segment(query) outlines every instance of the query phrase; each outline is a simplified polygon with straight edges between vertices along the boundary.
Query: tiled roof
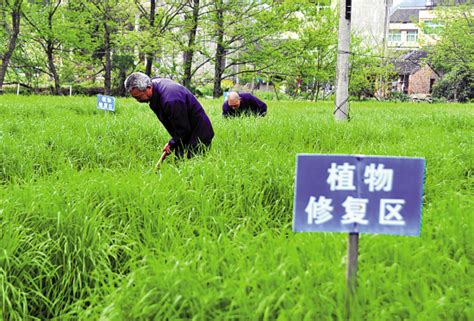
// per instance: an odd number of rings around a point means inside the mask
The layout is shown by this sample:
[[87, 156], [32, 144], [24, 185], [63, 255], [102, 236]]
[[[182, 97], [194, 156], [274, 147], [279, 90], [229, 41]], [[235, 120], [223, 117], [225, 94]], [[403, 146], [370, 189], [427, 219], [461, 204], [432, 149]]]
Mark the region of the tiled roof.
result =
[[[400, 2], [398, 6], [401, 7], [426, 7], [426, 0], [405, 0], [401, 2]], [[433, 5], [437, 6], [438, 5], [453, 5], [462, 4], [472, 0], [432, 0], [433, 4]]]
[[395, 68], [398, 72], [398, 74], [405, 75], [409, 75], [413, 74], [419, 70], [423, 66], [422, 59], [427, 57], [428, 53], [422, 49], [417, 51], [413, 51], [401, 56], [396, 60], [395, 60], [393, 64]]
[[400, 2], [399, 6], [402, 7], [421, 7], [425, 6], [426, 2], [426, 0], [405, 0], [401, 2]]
[[468, 1], [473, 1], [471, 0], [433, 0], [435, 6], [436, 5], [454, 5], [468, 3]]
[[407, 8], [407, 9], [402, 8], [398, 8], [390, 17], [390, 23], [405, 23], [418, 22], [420, 9]]
[[[432, 9], [437, 6], [454, 6], [467, 3], [473, 2], [473, 0], [429, 0], [431, 1], [423, 0], [405, 0], [403, 1], [397, 3], [399, 4], [391, 6], [389, 11], [391, 16], [398, 10], [419, 9], [424, 10], [428, 10]], [[431, 5], [427, 6], [427, 2], [431, 2]], [[398, 20], [393, 22], [399, 22]]]

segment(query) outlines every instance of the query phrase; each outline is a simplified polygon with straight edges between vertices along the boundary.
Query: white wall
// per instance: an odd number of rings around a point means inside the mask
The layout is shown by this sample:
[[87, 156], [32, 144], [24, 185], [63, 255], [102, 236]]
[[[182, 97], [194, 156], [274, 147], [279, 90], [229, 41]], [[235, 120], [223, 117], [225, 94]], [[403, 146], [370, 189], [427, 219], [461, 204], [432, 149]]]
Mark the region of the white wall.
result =
[[367, 0], [352, 0], [352, 22], [353, 30], [362, 34], [368, 45], [374, 45], [378, 46], [382, 45], [385, 29], [384, 25], [386, 21], [385, 12], [386, 14], [386, 0], [373, 1]]

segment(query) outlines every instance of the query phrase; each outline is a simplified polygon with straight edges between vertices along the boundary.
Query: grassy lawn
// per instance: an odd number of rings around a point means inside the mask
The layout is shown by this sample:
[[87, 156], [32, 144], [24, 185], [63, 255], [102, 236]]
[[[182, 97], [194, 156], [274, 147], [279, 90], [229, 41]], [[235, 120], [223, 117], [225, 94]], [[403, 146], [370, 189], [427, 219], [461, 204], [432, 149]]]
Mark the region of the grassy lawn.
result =
[[[332, 116], [333, 102], [272, 101], [266, 118], [222, 119], [220, 100], [201, 100], [213, 124], [216, 135], [209, 154], [186, 161], [165, 160], [157, 175], [152, 170], [169, 136], [148, 106], [129, 99], [118, 99], [116, 114], [96, 110], [96, 98], [19, 96], [0, 95], [0, 320], [150, 320], [181, 319], [212, 320], [442, 320], [474, 320], [474, 108], [473, 104], [429, 104], [362, 102], [351, 102], [351, 123], [336, 123]], [[347, 235], [340, 233], [293, 233], [291, 228], [296, 157], [297, 153], [356, 154], [425, 157], [427, 169], [420, 238], [361, 234], [357, 294], [348, 308], [345, 301], [345, 280]]]

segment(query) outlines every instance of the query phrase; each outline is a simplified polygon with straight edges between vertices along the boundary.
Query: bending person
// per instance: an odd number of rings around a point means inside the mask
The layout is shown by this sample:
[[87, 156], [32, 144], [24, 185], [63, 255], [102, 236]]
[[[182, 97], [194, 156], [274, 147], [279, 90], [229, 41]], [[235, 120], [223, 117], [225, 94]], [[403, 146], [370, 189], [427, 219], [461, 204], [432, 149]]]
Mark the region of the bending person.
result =
[[152, 79], [145, 74], [138, 72], [133, 72], [125, 81], [125, 88], [139, 103], [147, 103], [171, 136], [170, 141], [163, 146], [163, 151], [168, 155], [174, 152], [177, 157], [185, 157], [190, 158], [195, 154], [204, 150], [210, 147], [214, 134], [211, 122], [200, 104], [193, 94], [187, 89], [181, 85], [169, 79], [161, 78], [154, 78]]
[[225, 101], [222, 107], [223, 111], [222, 115], [225, 117], [234, 116], [239, 116], [245, 114], [251, 114], [261, 116], [265, 116], [267, 112], [267, 105], [262, 101], [256, 97], [249, 93], [244, 93], [230, 92], [227, 101]]

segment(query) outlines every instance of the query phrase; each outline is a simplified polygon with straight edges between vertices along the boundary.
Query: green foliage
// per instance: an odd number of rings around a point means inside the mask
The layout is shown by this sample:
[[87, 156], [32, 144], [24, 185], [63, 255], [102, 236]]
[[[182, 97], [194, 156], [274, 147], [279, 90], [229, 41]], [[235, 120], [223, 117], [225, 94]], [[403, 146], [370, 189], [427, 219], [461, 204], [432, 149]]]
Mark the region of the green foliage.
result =
[[250, 0], [246, 1], [232, 0], [230, 1], [215, 1], [209, 19], [209, 28], [210, 36], [217, 45], [217, 50], [211, 55], [214, 65], [216, 84], [213, 94], [219, 96], [222, 91], [220, 84], [220, 79], [232, 78], [242, 73], [251, 73], [255, 74], [260, 71], [268, 69], [281, 61], [281, 33], [287, 30], [287, 20], [289, 13], [284, 11], [289, 7], [282, 3], [271, 1], [260, 1]]
[[197, 86], [193, 92], [200, 97], [212, 97], [213, 90], [213, 86], [210, 84], [209, 84], [205, 86]]
[[[95, 82], [94, 86], [111, 87], [111, 94], [124, 95], [123, 80], [133, 71], [147, 71], [146, 61], [154, 62], [149, 75], [172, 78], [177, 81], [186, 81], [189, 88], [200, 88], [197, 93], [209, 83], [221, 84], [221, 80], [238, 81], [243, 84], [251, 83], [257, 76], [277, 87], [293, 98], [317, 100], [325, 97], [330, 93], [325, 88], [334, 84], [337, 40], [337, 18], [327, 1], [298, 0], [294, 1], [276, 1], [238, 0], [206, 2], [201, 1], [197, 15], [193, 16], [194, 2], [170, 0], [158, 2], [154, 15], [150, 14], [150, 2], [128, 0], [112, 1], [69, 0], [57, 1], [23, 1], [24, 6], [21, 33], [6, 76], [6, 82], [21, 82], [35, 89], [53, 86], [59, 87], [71, 84], [80, 87], [85, 82]], [[373, 62], [354, 60], [352, 94], [362, 96], [374, 92], [374, 75], [382, 73]], [[4, 45], [8, 35], [6, 24], [10, 18], [2, 6], [0, 21], [0, 40]], [[193, 53], [193, 62], [186, 71], [182, 59], [184, 52], [188, 58]], [[221, 66], [216, 69], [218, 63], [216, 47], [222, 48]], [[198, 27], [194, 42], [189, 38], [196, 22]], [[217, 39], [217, 29], [222, 33], [222, 39]], [[217, 12], [222, 12], [221, 19], [217, 19]], [[51, 54], [48, 60], [48, 49]]]
[[474, 5], [467, 3], [463, 5], [448, 7], [440, 7], [436, 10], [437, 18], [434, 22], [444, 27], [438, 29], [436, 34], [438, 41], [432, 46], [431, 50], [430, 59], [434, 67], [447, 73], [446, 78], [437, 85], [436, 92], [437, 96], [456, 100], [465, 101], [470, 98], [474, 98], [474, 77], [472, 72], [474, 68]]
[[283, 38], [280, 50], [271, 57], [275, 63], [268, 70], [272, 82], [285, 87], [286, 93], [294, 97], [303, 97], [307, 99], [316, 100], [321, 97], [322, 90], [326, 84], [334, 83], [336, 58], [337, 38], [337, 21], [335, 12], [326, 7], [315, 5], [314, 1], [296, 1], [290, 5], [289, 11], [295, 10], [287, 19], [287, 31], [279, 38]]
[[422, 29], [424, 34], [431, 35], [439, 35], [443, 30], [443, 24], [440, 23], [442, 22], [435, 23], [432, 21], [422, 21], [421, 23], [420, 21], [420, 26]]
[[231, 80], [225, 79], [221, 82], [221, 86], [224, 91], [228, 91], [232, 89], [234, 86], [235, 85], [233, 81]]
[[268, 101], [277, 100], [290, 100], [290, 97], [284, 93], [280, 92], [278, 92], [278, 97], [277, 94], [273, 91], [266, 91], [260, 90], [256, 90], [252, 92], [255, 96], [268, 103]]
[[[343, 125], [332, 120], [333, 102], [271, 102], [266, 118], [246, 117], [226, 120], [221, 117], [221, 100], [201, 100], [217, 132], [212, 148], [206, 156], [179, 162], [167, 158], [157, 175], [151, 171], [169, 137], [149, 108], [130, 99], [118, 99], [115, 115], [96, 109], [96, 98], [20, 96], [4, 95], [0, 100], [0, 319], [9, 320], [172, 320], [181, 319], [302, 320], [469, 320], [473, 318], [474, 272], [472, 198], [473, 192], [472, 105], [353, 102], [351, 106], [352, 121]], [[291, 231], [296, 153], [391, 155], [425, 157], [427, 165], [421, 237], [398, 237], [379, 235], [361, 235], [357, 292], [351, 306], [349, 319], [344, 296], [347, 235], [335, 233], [296, 234]]]
[[474, 77], [471, 71], [461, 70], [457, 68], [452, 70], [441, 79], [434, 84], [433, 89], [433, 96], [437, 98], [443, 98], [454, 101], [465, 102], [474, 97], [474, 87], [472, 86], [474, 83]]
[[351, 38], [351, 52], [353, 52], [350, 58], [349, 94], [359, 99], [374, 97], [378, 90], [386, 90], [387, 80], [393, 79], [396, 74], [394, 70], [393, 65], [385, 63], [381, 58], [383, 54], [377, 50], [372, 48], [368, 48], [364, 46], [362, 37], [356, 35]]
[[389, 93], [386, 98], [390, 101], [401, 102], [407, 102], [411, 100], [409, 96], [406, 94], [402, 92], [397, 91], [393, 91]]
[[432, 58], [435, 65], [449, 70], [455, 67], [462, 67], [467, 70], [474, 70], [474, 26], [472, 22], [474, 11], [472, 4], [466, 4], [450, 7], [439, 7], [436, 12], [437, 16], [436, 22], [444, 26], [438, 34], [439, 40], [433, 45], [433, 54]]

